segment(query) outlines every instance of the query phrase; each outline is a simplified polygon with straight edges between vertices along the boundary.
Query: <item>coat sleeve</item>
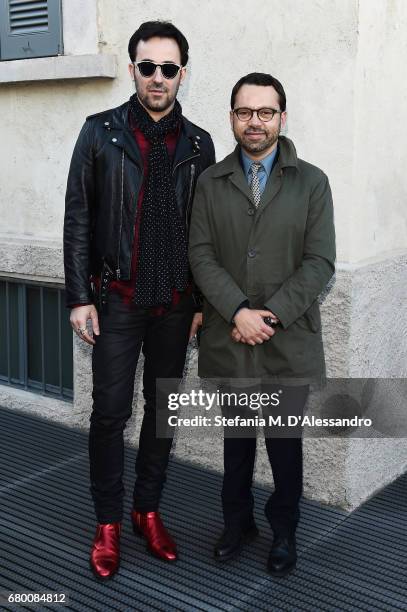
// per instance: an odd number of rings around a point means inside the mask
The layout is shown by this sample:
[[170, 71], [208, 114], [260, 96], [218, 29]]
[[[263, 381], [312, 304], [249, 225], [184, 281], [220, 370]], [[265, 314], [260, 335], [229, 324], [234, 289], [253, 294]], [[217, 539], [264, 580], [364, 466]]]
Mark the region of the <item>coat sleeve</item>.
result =
[[192, 211], [189, 246], [189, 255], [191, 268], [195, 281], [205, 297], [226, 321], [230, 323], [237, 309], [247, 298], [230, 275], [219, 263], [216, 256], [213, 234], [211, 230], [209, 211], [209, 196], [205, 177], [200, 177], [197, 184]]
[[91, 137], [92, 126], [88, 120], [82, 128], [77, 140], [72, 157], [68, 176], [65, 203], [64, 230], [63, 234], [66, 307], [72, 307], [76, 305], [93, 303], [90, 282], [90, 237], [94, 204], [93, 151]]
[[310, 195], [309, 210], [306, 225], [302, 263], [298, 268], [265, 303], [265, 307], [274, 313], [279, 319], [284, 329], [290, 325], [306, 311], [324, 289], [334, 273], [336, 253], [335, 243], [334, 215], [331, 191], [328, 179], [322, 171], [320, 178]]

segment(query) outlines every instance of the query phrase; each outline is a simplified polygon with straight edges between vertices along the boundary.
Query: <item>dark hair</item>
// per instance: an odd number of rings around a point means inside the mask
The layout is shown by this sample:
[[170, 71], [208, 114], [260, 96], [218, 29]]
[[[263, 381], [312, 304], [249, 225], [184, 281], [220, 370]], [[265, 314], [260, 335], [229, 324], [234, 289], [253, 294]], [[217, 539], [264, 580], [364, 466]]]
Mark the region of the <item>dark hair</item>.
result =
[[236, 96], [241, 87], [245, 84], [263, 86], [271, 86], [278, 92], [280, 109], [282, 111], [286, 111], [286, 97], [284, 89], [281, 83], [276, 78], [269, 74], [265, 73], [251, 73], [239, 79], [239, 80], [232, 89], [231, 98], [231, 108], [233, 111]]
[[141, 40], [146, 41], [153, 37], [171, 38], [175, 40], [179, 46], [182, 66], [186, 65], [188, 61], [188, 52], [189, 46], [185, 37], [172, 23], [165, 21], [150, 21], [142, 24], [134, 33], [129, 40], [128, 51], [131, 62], [135, 61], [137, 45]]

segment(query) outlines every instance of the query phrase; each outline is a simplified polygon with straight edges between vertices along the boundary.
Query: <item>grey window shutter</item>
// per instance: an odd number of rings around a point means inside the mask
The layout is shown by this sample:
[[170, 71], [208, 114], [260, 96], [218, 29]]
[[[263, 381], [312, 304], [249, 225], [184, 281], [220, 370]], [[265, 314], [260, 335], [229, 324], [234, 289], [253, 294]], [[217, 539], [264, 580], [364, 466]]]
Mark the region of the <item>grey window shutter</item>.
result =
[[0, 60], [24, 59], [37, 57], [54, 56], [62, 53], [62, 29], [61, 0], [0, 0]]

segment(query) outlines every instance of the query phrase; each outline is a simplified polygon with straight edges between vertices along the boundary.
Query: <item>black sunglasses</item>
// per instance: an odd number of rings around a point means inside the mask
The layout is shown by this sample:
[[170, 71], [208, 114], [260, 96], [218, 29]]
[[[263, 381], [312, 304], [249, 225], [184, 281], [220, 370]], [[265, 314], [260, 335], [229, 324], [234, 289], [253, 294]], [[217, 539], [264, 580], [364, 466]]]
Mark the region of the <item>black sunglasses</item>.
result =
[[134, 64], [138, 69], [141, 75], [146, 78], [152, 77], [157, 68], [160, 67], [161, 73], [164, 78], [169, 79], [174, 79], [178, 73], [182, 66], [176, 64], [171, 62], [168, 63], [158, 64], [151, 61], [143, 61], [139, 62], [134, 62]]

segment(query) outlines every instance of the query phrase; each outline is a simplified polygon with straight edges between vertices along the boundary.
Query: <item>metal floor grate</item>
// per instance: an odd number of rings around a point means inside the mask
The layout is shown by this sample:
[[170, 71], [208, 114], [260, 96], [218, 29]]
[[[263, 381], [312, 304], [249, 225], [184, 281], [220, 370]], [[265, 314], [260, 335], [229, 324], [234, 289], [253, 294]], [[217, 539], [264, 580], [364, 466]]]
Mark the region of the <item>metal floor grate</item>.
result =
[[[262, 535], [252, 544], [247, 546], [239, 559], [220, 566], [212, 558], [212, 546], [222, 528], [220, 501], [221, 475], [172, 459], [161, 510], [178, 542], [181, 557], [175, 566], [156, 560], [145, 551], [143, 542], [132, 535], [128, 514], [131, 495], [127, 495], [126, 519], [123, 526], [121, 570], [109, 583], [98, 583], [89, 570], [88, 558], [95, 522], [88, 486], [87, 437], [85, 433], [18, 412], [0, 408], [1, 431], [0, 448], [0, 591], [68, 593], [69, 605], [50, 608], [26, 605], [24, 609], [41, 609], [154, 612], [243, 611], [249, 612], [308, 611], [384, 611], [407, 610], [407, 473], [351, 514], [303, 499], [301, 510], [301, 521], [297, 534], [299, 561], [294, 573], [282, 579], [271, 578], [264, 569], [272, 536], [262, 511], [268, 494], [265, 489], [255, 488], [256, 520]], [[126, 491], [132, 492], [135, 451], [129, 447], [126, 451]]]

